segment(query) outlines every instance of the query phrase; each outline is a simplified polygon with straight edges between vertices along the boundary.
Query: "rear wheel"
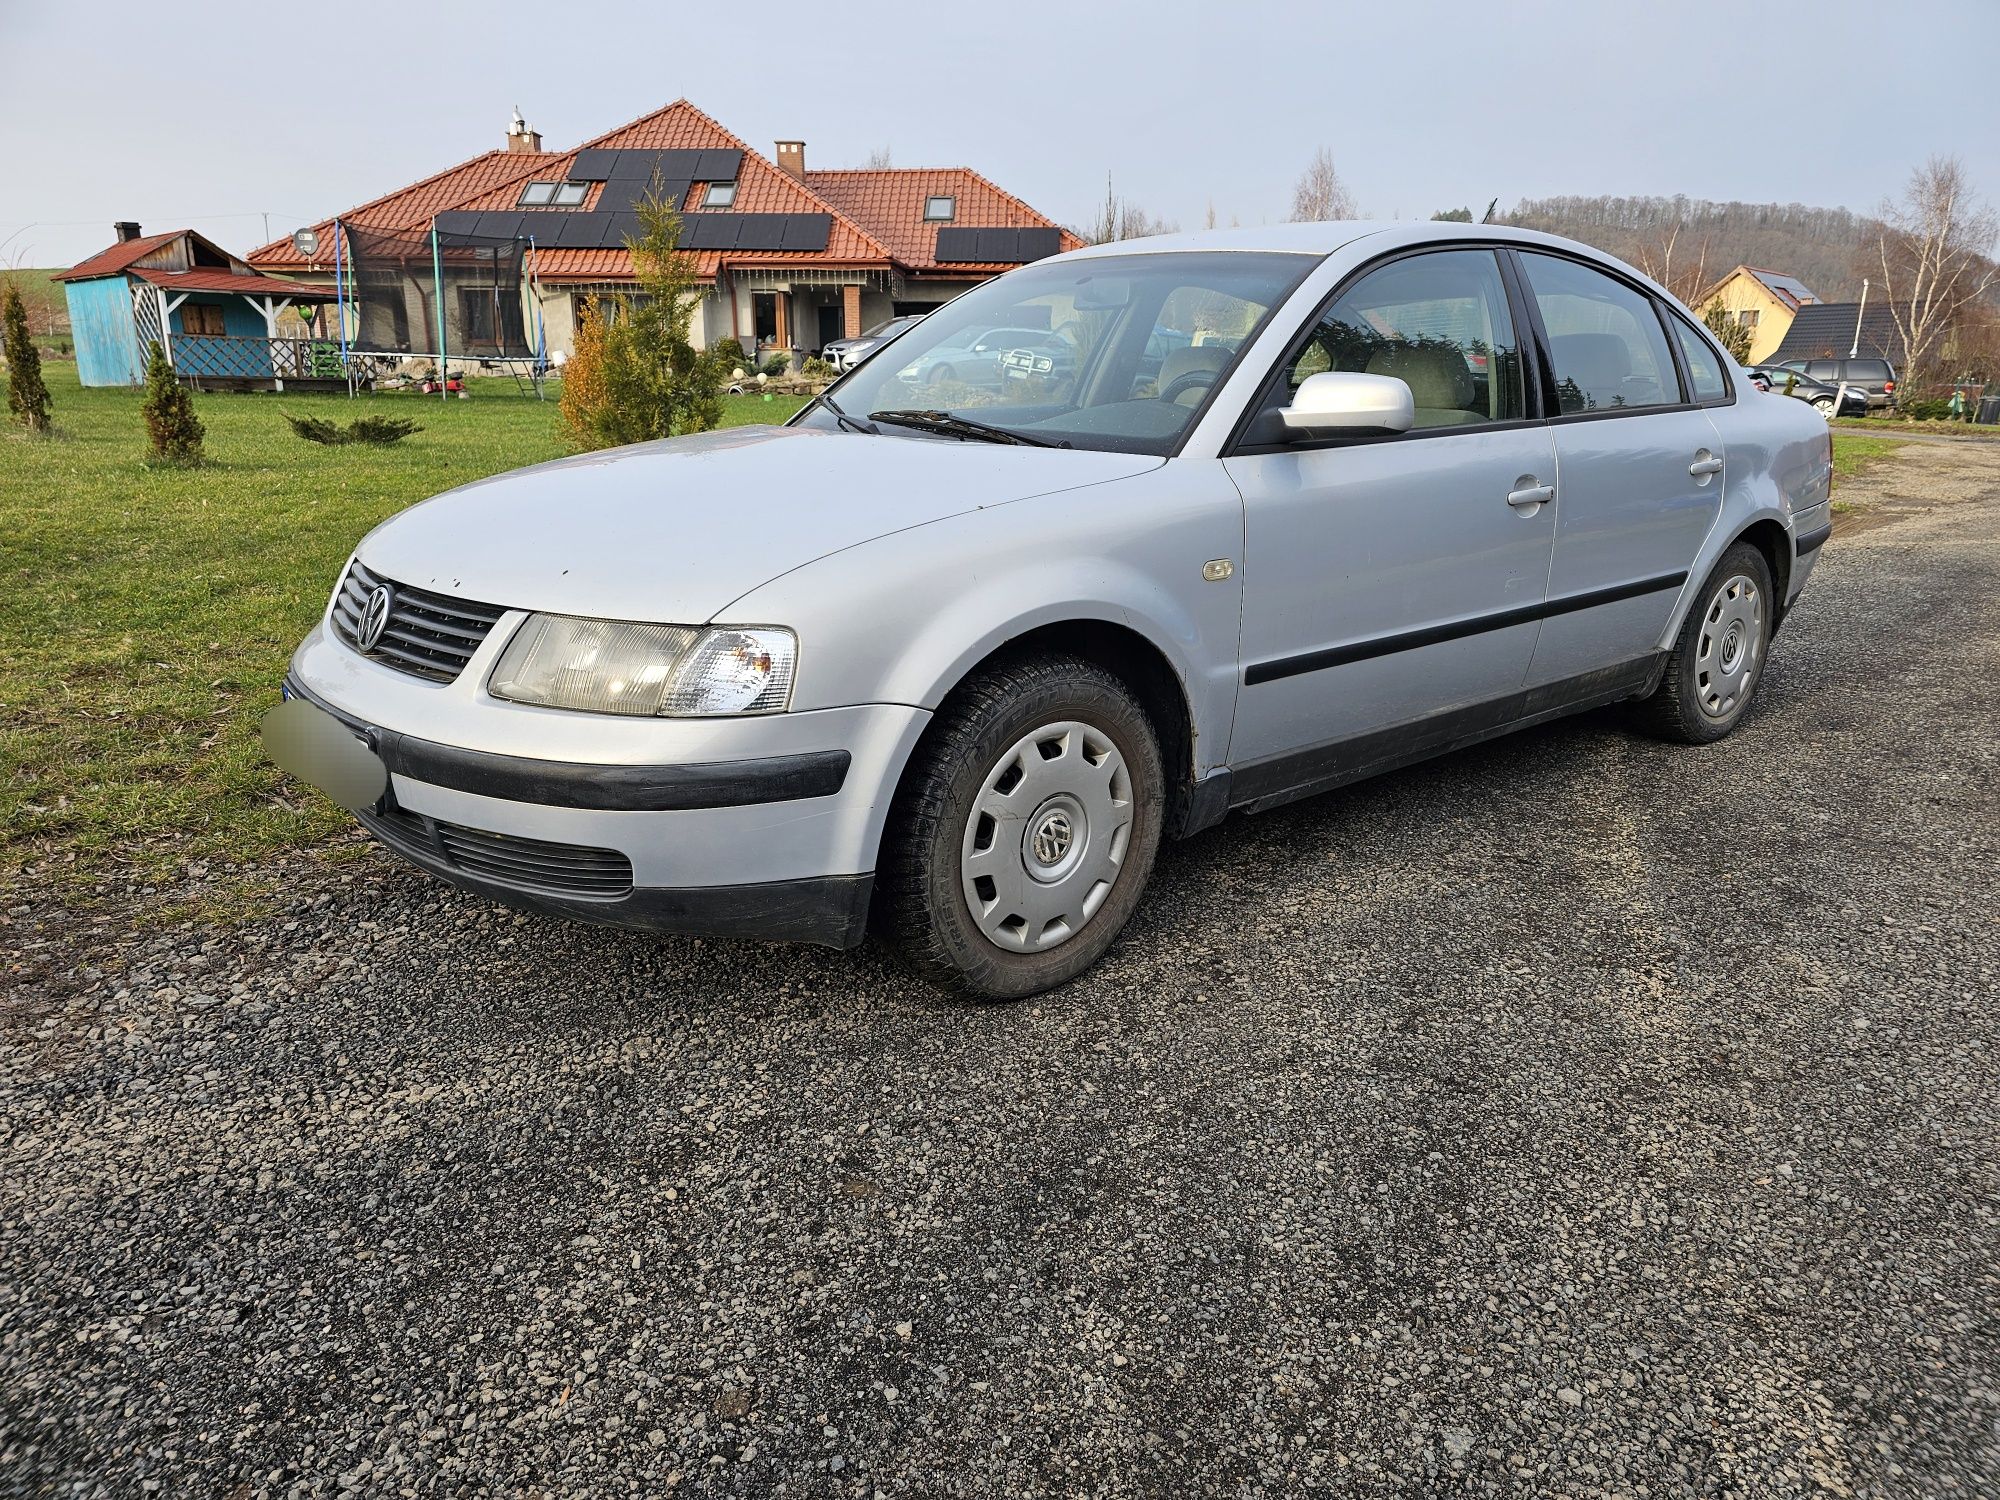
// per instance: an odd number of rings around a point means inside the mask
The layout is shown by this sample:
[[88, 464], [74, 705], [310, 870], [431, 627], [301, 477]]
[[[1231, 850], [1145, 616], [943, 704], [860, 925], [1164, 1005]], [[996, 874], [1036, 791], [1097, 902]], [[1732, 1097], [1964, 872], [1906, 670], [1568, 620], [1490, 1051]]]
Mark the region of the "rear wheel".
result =
[[1643, 724], [1661, 737], [1696, 744], [1713, 742], [1730, 733], [1744, 716], [1761, 679], [1774, 622], [1775, 596], [1769, 565], [1760, 550], [1746, 542], [1737, 542], [1724, 555], [1709, 576], [1675, 643], [1658, 689], [1640, 707]]
[[935, 984], [983, 999], [1020, 999], [1081, 974], [1108, 949], [1136, 906], [1152, 866], [1161, 833], [1163, 776], [1156, 736], [1142, 707], [1119, 679], [1081, 658], [1044, 657], [998, 667], [963, 685], [941, 710], [898, 792], [887, 833], [879, 887], [883, 928], [911, 966]]

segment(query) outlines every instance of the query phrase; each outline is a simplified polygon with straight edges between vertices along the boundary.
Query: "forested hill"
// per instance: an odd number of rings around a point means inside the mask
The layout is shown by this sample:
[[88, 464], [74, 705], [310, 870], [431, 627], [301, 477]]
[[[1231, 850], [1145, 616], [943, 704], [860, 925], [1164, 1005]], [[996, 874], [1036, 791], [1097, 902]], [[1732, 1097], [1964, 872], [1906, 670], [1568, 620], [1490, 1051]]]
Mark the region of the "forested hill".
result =
[[1678, 197], [1560, 196], [1519, 202], [1511, 211], [1495, 215], [1500, 222], [1562, 235], [1594, 246], [1636, 265], [1657, 264], [1676, 225], [1681, 226], [1672, 261], [1677, 274], [1705, 259], [1706, 280], [1711, 283], [1740, 263], [1798, 276], [1825, 301], [1851, 301], [1859, 296], [1865, 257], [1873, 254], [1879, 221], [1844, 209], [1772, 204], [1722, 203]]

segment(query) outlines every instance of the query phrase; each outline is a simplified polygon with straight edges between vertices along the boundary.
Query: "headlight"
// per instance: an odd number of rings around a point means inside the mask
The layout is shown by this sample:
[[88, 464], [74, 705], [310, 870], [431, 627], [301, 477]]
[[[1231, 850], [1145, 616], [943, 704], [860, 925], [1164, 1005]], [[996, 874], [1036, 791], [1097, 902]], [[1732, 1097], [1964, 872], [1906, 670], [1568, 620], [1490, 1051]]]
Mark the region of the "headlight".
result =
[[787, 708], [796, 664], [797, 640], [790, 630], [772, 627], [704, 629], [535, 614], [517, 631], [503, 653], [488, 686], [493, 695], [516, 702], [595, 712], [652, 716], [704, 716], [776, 713]]

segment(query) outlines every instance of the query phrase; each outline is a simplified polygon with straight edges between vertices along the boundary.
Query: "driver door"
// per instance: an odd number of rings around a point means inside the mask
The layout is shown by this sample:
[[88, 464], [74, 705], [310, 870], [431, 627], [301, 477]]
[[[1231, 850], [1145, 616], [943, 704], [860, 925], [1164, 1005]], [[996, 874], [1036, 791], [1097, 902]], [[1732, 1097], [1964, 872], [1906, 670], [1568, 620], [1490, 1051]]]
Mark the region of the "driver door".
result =
[[[1531, 403], [1507, 281], [1492, 250], [1451, 248], [1406, 255], [1366, 273], [1337, 293], [1271, 380], [1242, 443], [1224, 462], [1244, 501], [1246, 526], [1242, 638], [1243, 675], [1229, 757], [1240, 798], [1274, 801], [1455, 740], [1514, 717], [1540, 628], [1554, 543], [1556, 471], [1551, 437]], [[1327, 369], [1396, 375], [1411, 387], [1416, 425], [1405, 434], [1288, 443], [1276, 414], [1306, 377]]]

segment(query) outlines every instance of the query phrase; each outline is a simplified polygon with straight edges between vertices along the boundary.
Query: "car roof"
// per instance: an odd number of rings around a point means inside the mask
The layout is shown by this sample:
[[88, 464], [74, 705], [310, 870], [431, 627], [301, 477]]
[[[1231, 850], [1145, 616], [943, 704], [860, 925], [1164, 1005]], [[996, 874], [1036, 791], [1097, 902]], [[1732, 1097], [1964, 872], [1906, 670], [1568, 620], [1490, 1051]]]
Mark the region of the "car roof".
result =
[[1388, 251], [1404, 245], [1433, 244], [1459, 239], [1485, 242], [1502, 241], [1529, 247], [1539, 246], [1581, 253], [1645, 280], [1641, 273], [1597, 248], [1541, 232], [1496, 224], [1468, 224], [1441, 221], [1343, 220], [1182, 232], [1125, 240], [1109, 241], [1066, 253], [1061, 260], [1113, 255], [1208, 251], [1255, 251], [1296, 253], [1324, 257], [1360, 240], [1370, 240], [1369, 251]]

